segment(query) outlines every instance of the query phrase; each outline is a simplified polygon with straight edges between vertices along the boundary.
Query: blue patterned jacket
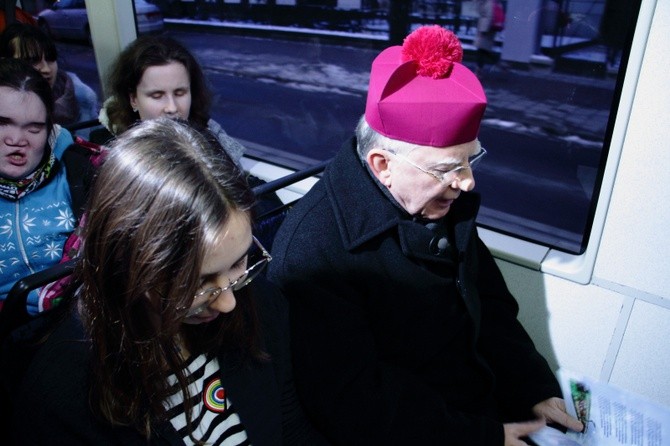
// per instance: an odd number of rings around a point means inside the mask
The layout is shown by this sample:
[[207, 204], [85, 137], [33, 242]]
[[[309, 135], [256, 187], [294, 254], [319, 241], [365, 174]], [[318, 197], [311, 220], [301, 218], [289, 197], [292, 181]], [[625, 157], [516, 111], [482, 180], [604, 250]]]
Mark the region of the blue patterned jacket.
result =
[[[0, 300], [3, 301], [16, 281], [28, 275], [42, 270], [59, 262], [63, 254], [62, 249], [67, 238], [73, 231], [76, 225], [76, 217], [72, 207], [72, 199], [67, 176], [67, 168], [62, 161], [64, 153], [73, 145], [73, 137], [66, 129], [55, 126], [52, 146], [57, 160], [56, 172], [47, 182], [17, 201], [13, 201], [0, 197]], [[37, 292], [33, 290], [28, 298], [28, 311], [33, 314], [40, 311]]]

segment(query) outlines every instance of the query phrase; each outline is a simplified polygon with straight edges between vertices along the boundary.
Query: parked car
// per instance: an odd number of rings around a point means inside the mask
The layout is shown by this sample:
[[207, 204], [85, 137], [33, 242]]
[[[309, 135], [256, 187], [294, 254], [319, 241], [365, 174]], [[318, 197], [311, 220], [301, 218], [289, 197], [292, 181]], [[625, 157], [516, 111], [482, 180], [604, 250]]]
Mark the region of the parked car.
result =
[[[59, 0], [50, 8], [40, 12], [37, 17], [39, 26], [48, 34], [57, 39], [70, 39], [91, 41], [89, 24], [85, 6], [85, 0]], [[159, 7], [144, 0], [135, 0], [135, 10], [139, 34], [163, 32], [164, 27], [163, 17]]]

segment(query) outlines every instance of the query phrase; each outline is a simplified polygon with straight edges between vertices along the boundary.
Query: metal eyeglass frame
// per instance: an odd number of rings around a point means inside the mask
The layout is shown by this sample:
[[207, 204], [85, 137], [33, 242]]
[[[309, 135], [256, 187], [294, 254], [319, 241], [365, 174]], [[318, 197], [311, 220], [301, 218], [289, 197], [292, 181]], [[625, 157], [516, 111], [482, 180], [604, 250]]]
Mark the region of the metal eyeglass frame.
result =
[[387, 149], [383, 149], [398, 157], [417, 169], [431, 176], [442, 184], [449, 184], [457, 179], [461, 181], [457, 174], [460, 170], [468, 169], [473, 170], [487, 153], [487, 152], [483, 146], [479, 145], [480, 151], [475, 155], [468, 158], [468, 165], [461, 165], [446, 172], [441, 173], [439, 175], [420, 166], [409, 159], [406, 156]]
[[229, 284], [224, 287], [212, 287], [204, 290], [196, 294], [193, 299], [194, 302], [203, 296], [209, 295], [204, 302], [188, 310], [186, 317], [194, 316], [200, 314], [207, 307], [222, 293], [230, 289], [237, 291], [248, 285], [263, 269], [273, 258], [270, 254], [261, 244], [255, 236], [252, 236], [253, 243], [261, 250], [262, 258], [244, 271], [238, 278], [233, 281], [229, 280]]

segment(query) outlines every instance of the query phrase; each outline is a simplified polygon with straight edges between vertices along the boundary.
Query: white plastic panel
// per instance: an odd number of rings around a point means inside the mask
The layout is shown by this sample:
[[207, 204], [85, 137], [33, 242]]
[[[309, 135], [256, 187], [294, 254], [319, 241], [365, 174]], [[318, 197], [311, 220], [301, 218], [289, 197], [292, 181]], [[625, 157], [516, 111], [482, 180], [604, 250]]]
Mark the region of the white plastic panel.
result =
[[665, 308], [638, 300], [634, 304], [632, 313], [609, 381], [613, 384], [644, 396], [658, 403], [670, 406], [670, 309]]
[[670, 96], [668, 66], [668, 55], [670, 51], [670, 2], [658, 2], [641, 72], [625, 143], [626, 148], [621, 157], [595, 271], [597, 277], [664, 298], [670, 299], [670, 172], [670, 125]]
[[542, 246], [498, 233], [484, 228], [478, 228], [479, 236], [491, 251], [495, 257], [503, 259], [538, 271], [541, 263], [549, 251], [547, 247]]
[[564, 367], [597, 378], [601, 376], [601, 372], [607, 361], [610, 345], [616, 335], [626, 298], [620, 294], [591, 285], [585, 286], [505, 262], [498, 261], [509, 288], [521, 306], [519, 318], [533, 339], [539, 351], [543, 353], [553, 369]]

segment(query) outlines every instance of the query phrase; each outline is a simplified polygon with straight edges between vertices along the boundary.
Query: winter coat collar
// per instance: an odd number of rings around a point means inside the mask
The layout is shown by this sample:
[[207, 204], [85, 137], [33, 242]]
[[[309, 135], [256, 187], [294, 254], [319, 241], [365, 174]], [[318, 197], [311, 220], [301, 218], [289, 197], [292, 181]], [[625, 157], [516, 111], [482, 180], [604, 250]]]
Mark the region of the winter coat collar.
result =
[[[411, 217], [398, 208], [385, 196], [358, 157], [356, 150], [356, 141], [353, 137], [342, 148], [327, 168], [323, 178], [324, 184], [332, 205], [335, 219], [344, 247], [351, 251], [379, 235], [397, 226], [404, 254], [436, 261], [435, 255], [430, 252], [428, 246], [432, 235], [429, 230], [416, 229], [421, 225], [413, 221]], [[475, 227], [475, 219], [481, 202], [477, 193], [463, 193], [451, 208], [449, 217], [454, 224], [455, 244], [460, 260], [464, 254]]]

